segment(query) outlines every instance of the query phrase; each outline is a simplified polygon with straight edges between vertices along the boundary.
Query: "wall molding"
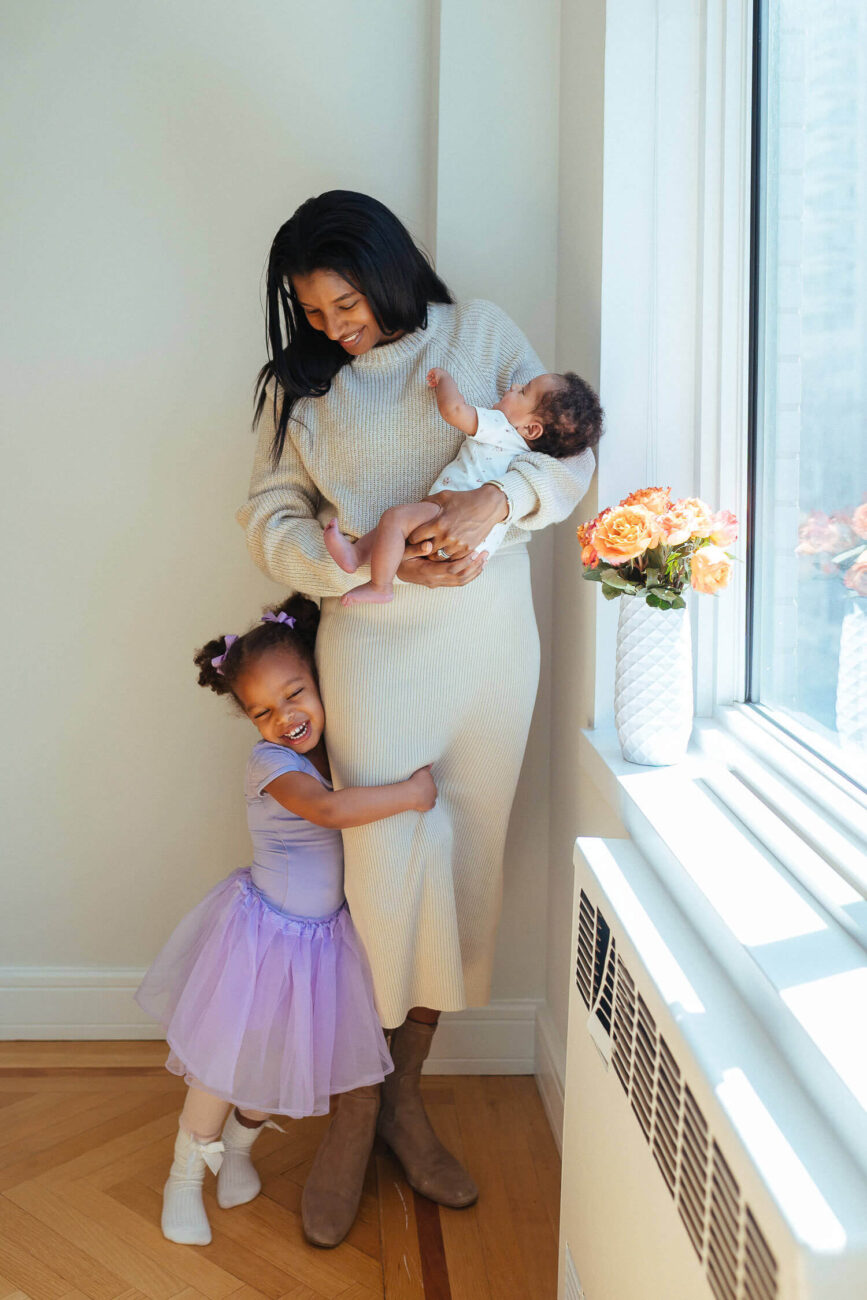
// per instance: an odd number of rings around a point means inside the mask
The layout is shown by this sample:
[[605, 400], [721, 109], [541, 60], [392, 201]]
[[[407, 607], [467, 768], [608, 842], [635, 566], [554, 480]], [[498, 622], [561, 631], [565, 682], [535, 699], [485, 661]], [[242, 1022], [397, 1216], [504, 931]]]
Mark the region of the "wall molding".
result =
[[562, 1153], [562, 1142], [565, 1102], [566, 1040], [564, 1035], [558, 1033], [547, 1003], [541, 1003], [536, 1013], [536, 1062], [535, 1075], [543, 1106], [558, 1149]]
[[[129, 967], [107, 968], [75, 967], [0, 967], [0, 1040], [160, 1040], [162, 1030], [133, 1002], [133, 994], [144, 974], [143, 969]], [[459, 1074], [535, 1074], [535, 1021], [540, 1002], [536, 999], [496, 1000], [488, 1006], [443, 1015], [427, 1067], [432, 1073]]]

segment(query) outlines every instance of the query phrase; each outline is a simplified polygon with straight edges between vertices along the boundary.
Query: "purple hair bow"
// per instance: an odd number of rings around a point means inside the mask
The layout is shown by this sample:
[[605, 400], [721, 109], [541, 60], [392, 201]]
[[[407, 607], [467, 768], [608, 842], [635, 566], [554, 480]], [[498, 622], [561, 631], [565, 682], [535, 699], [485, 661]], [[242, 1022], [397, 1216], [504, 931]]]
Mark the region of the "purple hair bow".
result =
[[224, 636], [225, 650], [223, 654], [211, 659], [211, 665], [223, 676], [223, 664], [228, 653], [232, 646], [238, 638], [235, 634], [227, 634]]
[[287, 625], [290, 629], [294, 629], [296, 621], [295, 617], [286, 615], [285, 611], [281, 611], [278, 615], [268, 612], [261, 617], [260, 621], [277, 623]]

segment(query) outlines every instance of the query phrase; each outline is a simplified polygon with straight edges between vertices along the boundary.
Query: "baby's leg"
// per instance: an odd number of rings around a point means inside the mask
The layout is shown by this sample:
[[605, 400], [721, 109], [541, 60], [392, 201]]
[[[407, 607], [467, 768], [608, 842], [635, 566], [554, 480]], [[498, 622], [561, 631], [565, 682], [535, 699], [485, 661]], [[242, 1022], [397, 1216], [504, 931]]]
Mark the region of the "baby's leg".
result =
[[424, 501], [391, 508], [383, 514], [375, 532], [370, 556], [371, 570], [371, 581], [350, 591], [341, 598], [341, 604], [348, 605], [358, 603], [387, 603], [393, 599], [393, 580], [404, 555], [407, 536], [417, 527], [434, 518], [439, 512], [439, 506], [435, 502]]
[[375, 529], [353, 542], [339, 531], [336, 515], [329, 522], [324, 530], [324, 543], [329, 553], [342, 570], [348, 573], [354, 573], [360, 565], [366, 562], [370, 554], [375, 534]]

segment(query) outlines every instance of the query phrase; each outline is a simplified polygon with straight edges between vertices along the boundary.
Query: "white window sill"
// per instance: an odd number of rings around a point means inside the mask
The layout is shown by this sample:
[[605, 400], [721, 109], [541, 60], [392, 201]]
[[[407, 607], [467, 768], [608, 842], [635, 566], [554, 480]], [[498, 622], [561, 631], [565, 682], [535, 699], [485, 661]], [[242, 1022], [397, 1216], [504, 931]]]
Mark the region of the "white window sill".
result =
[[582, 759], [588, 774], [621, 818], [630, 837], [784, 1055], [794, 1073], [867, 1173], [867, 843], [867, 802], [842, 779], [831, 779], [754, 711], [737, 705], [713, 721], [698, 721], [688, 759], [673, 768], [649, 768], [625, 762], [613, 730], [583, 732]]

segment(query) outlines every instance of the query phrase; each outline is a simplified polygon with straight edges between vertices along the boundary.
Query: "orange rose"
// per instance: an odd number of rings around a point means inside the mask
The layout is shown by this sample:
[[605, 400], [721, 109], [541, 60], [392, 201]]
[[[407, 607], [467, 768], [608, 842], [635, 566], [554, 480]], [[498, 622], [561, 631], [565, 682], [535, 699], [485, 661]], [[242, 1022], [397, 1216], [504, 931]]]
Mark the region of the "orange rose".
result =
[[732, 565], [726, 553], [717, 546], [710, 544], [699, 549], [693, 554], [690, 561], [692, 588], [701, 594], [715, 594], [726, 587], [730, 580]]
[[619, 503], [623, 506], [636, 505], [643, 506], [655, 514], [661, 515], [671, 506], [670, 493], [670, 487], [650, 487], [635, 491]]
[[733, 544], [737, 540], [738, 532], [738, 520], [731, 511], [719, 511], [712, 518], [712, 530], [709, 535], [711, 540], [714, 544], [723, 548]]
[[581, 555], [581, 562], [587, 568], [597, 568], [600, 560], [597, 552], [591, 543], [587, 543], [582, 546]]
[[577, 537], [580, 544], [583, 547], [592, 541], [596, 529], [600, 522], [606, 515], [610, 513], [610, 508], [607, 508], [593, 519], [581, 525], [577, 529]]
[[851, 521], [851, 527], [860, 538], [867, 539], [867, 502], [860, 505], [854, 510]]
[[863, 552], [846, 573], [844, 580], [846, 587], [854, 591], [857, 595], [867, 597], [867, 552]]
[[640, 505], [626, 506], [621, 505], [607, 512], [600, 520], [593, 535], [593, 545], [601, 560], [610, 565], [620, 565], [641, 555], [658, 542], [658, 519], [648, 509]]

